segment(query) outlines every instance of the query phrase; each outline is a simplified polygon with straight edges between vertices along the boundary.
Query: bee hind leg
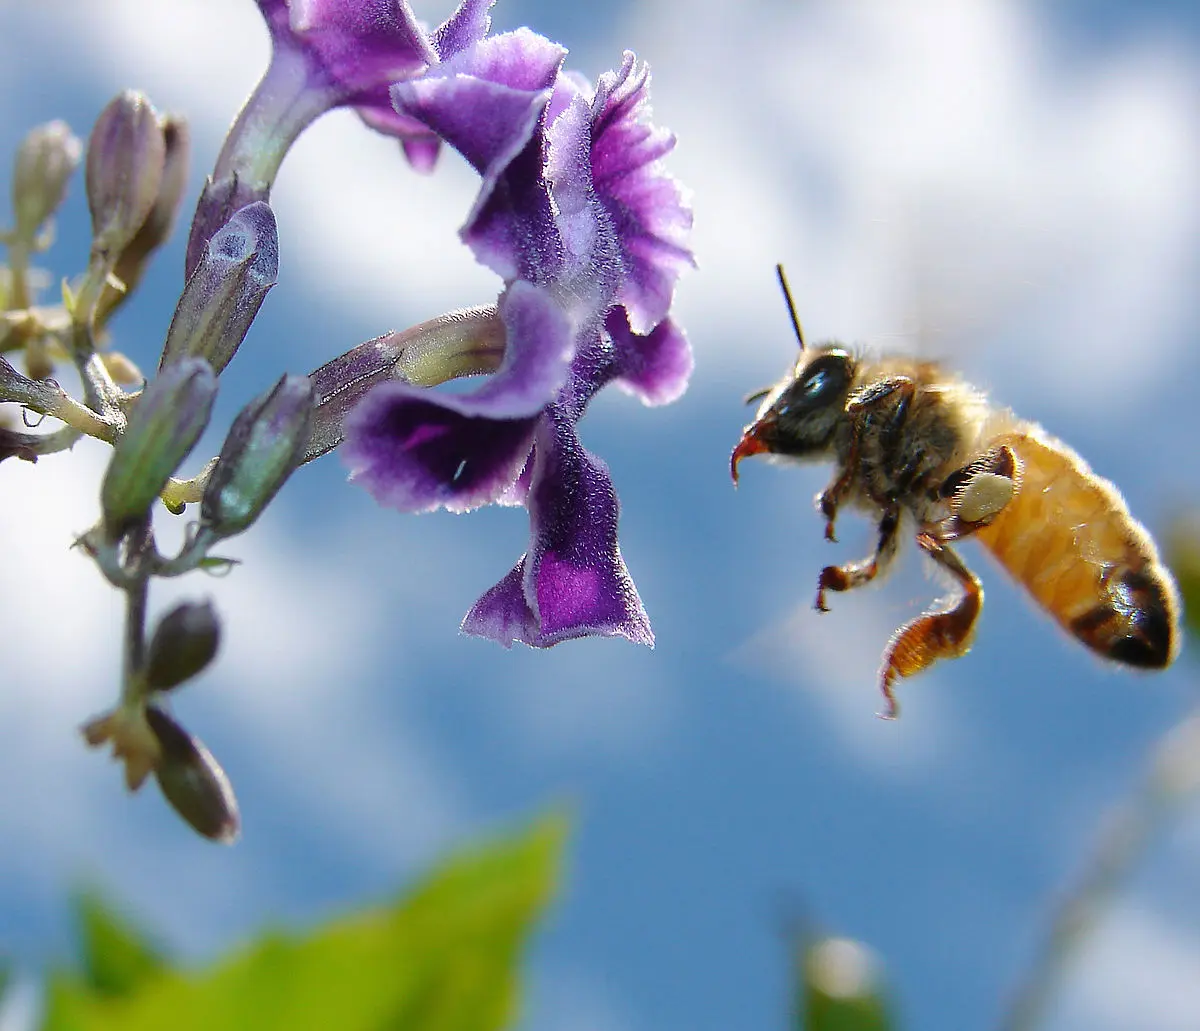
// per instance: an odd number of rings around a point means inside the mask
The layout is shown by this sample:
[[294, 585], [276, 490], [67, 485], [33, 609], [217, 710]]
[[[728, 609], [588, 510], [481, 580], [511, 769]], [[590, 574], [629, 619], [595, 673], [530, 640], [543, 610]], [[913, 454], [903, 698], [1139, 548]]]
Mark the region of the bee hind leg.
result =
[[897, 505], [886, 508], [879, 523], [879, 537], [876, 550], [871, 557], [837, 566], [826, 566], [819, 575], [815, 608], [822, 612], [829, 611], [825, 603], [826, 590], [842, 592], [855, 588], [871, 581], [888, 567], [895, 555], [897, 546], [900, 511]]
[[917, 535], [918, 544], [943, 568], [951, 574], [962, 590], [949, 607], [927, 612], [896, 630], [884, 654], [880, 674], [880, 687], [888, 706], [880, 717], [894, 720], [900, 713], [894, 690], [896, 678], [909, 677], [926, 669], [939, 659], [962, 657], [970, 649], [976, 623], [982, 608], [983, 594], [980, 582], [955, 553], [927, 530]]
[[998, 446], [946, 477], [939, 490], [941, 497], [949, 500], [951, 515], [928, 529], [931, 536], [942, 544], [961, 539], [988, 525], [1002, 512], [1018, 491], [1022, 469], [1020, 460], [1012, 448], [1006, 444]]

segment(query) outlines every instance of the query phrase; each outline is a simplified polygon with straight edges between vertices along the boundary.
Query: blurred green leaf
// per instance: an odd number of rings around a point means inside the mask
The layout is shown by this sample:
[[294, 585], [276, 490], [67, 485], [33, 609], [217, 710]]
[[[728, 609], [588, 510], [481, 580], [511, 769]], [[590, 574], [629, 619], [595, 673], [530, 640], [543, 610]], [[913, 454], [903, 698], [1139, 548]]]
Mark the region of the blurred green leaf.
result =
[[800, 996], [797, 1011], [797, 1031], [888, 1031], [894, 1026], [877, 972], [877, 965], [871, 952], [860, 943], [846, 939], [828, 937], [811, 940], [803, 950], [800, 965]]
[[1178, 518], [1167, 534], [1166, 543], [1166, 559], [1176, 578], [1183, 603], [1185, 628], [1194, 641], [1200, 634], [1200, 516], [1193, 512]]
[[76, 917], [79, 929], [83, 982], [94, 995], [116, 997], [130, 995], [144, 983], [164, 970], [167, 964], [159, 949], [129, 922], [104, 903], [96, 891], [86, 890], [80, 894], [76, 902]]
[[208, 969], [192, 974], [165, 970], [126, 998], [103, 997], [63, 975], [51, 980], [44, 1031], [270, 1031], [277, 1028], [289, 1031], [489, 1031], [507, 1026], [517, 1014], [520, 955], [533, 925], [554, 892], [566, 827], [564, 818], [550, 817], [520, 833], [454, 857], [436, 867], [412, 893], [398, 902], [325, 923], [307, 934], [267, 933]]
[[12, 969], [8, 960], [4, 957], [0, 957], [0, 1008], [2, 1008], [11, 980], [12, 974]]

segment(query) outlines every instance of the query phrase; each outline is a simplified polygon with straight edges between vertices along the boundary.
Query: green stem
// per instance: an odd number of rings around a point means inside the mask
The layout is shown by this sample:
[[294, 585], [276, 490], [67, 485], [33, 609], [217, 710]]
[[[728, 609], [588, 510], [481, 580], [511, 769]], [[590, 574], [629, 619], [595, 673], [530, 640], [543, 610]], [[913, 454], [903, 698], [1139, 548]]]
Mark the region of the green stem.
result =
[[10, 294], [6, 306], [12, 310], [20, 310], [29, 307], [31, 299], [28, 280], [28, 263], [30, 248], [28, 241], [14, 238], [8, 244], [8, 264], [11, 279]]
[[[124, 588], [126, 596], [126, 617], [124, 638], [121, 704], [126, 707], [141, 705], [145, 695], [142, 678], [145, 649], [145, 625], [148, 597], [148, 576], [139, 573]], [[131, 546], [131, 561], [136, 565], [141, 565], [141, 556], [151, 538], [148, 528], [144, 528], [138, 536], [136, 545]]]
[[179, 514], [186, 505], [200, 502], [210, 476], [218, 460], [216, 456], [209, 461], [201, 472], [192, 478], [181, 480], [171, 477], [159, 496], [172, 513]]
[[304, 128], [331, 107], [331, 97], [310, 82], [310, 71], [301, 53], [278, 48], [273, 51], [268, 70], [239, 113], [226, 138], [211, 177], [216, 181], [231, 177], [264, 194], [269, 193], [285, 155]]

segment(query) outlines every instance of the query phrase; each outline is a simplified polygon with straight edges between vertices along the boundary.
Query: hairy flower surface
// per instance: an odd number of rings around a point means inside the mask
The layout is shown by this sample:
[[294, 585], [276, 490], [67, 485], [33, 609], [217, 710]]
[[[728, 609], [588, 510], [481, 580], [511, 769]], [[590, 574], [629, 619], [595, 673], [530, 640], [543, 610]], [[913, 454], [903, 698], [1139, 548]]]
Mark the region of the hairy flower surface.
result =
[[575, 427], [591, 399], [605, 384], [616, 383], [653, 405], [674, 400], [684, 389], [692, 366], [688, 340], [668, 316], [677, 276], [693, 259], [686, 245], [692, 218], [679, 185], [660, 168], [675, 138], [648, 123], [648, 70], [627, 53], [619, 70], [602, 75], [593, 90], [562, 70], [565, 49], [524, 28], [474, 42], [391, 90], [396, 110], [459, 151], [479, 173], [483, 182], [460, 235], [480, 260], [505, 282], [496, 306], [506, 339], [500, 366], [469, 393], [436, 392], [393, 380], [372, 388], [348, 419], [343, 453], [355, 479], [383, 503], [408, 511], [466, 511], [488, 503], [524, 504], [530, 513], [531, 545], [510, 573], [482, 596], [463, 621], [465, 632], [539, 647], [586, 635], [619, 635], [651, 645], [651, 627], [617, 545], [618, 500], [606, 465], [581, 445]]

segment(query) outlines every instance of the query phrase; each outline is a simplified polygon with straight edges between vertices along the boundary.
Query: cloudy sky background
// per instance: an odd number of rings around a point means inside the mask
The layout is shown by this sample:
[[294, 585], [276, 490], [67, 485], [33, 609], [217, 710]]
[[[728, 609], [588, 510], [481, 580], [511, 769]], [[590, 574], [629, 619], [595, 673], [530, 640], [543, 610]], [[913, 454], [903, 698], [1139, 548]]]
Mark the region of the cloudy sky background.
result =
[[[1111, 673], [1062, 636], [970, 545], [962, 551], [985, 578], [988, 601], [972, 655], [902, 686], [903, 719], [876, 720], [875, 668], [889, 633], [938, 593], [912, 554], [884, 587], [839, 598], [822, 618], [809, 608], [818, 568], [865, 552], [870, 534], [850, 516], [828, 546], [810, 502], [829, 472], [747, 463], [736, 494], [728, 482], [728, 454], [748, 414], [739, 398], [780, 375], [795, 347], [771, 266], [785, 262], [808, 335], [945, 357], [1001, 400], [1070, 442], [1124, 489], [1133, 511], [1159, 533], [1200, 491], [1195, 445], [1200, 224], [1200, 16], [1182, 4], [875, 3], [726, 3], [546, 4], [500, 0], [496, 28], [528, 24], [570, 47], [570, 64], [594, 78], [630, 47], [653, 65], [655, 116], [681, 138], [670, 168], [695, 192], [697, 270], [681, 283], [677, 311], [697, 350], [693, 387], [678, 405], [653, 411], [618, 393], [598, 400], [581, 428], [585, 443], [608, 460], [623, 500], [622, 547], [659, 635], [653, 652], [619, 641], [583, 641], [535, 654], [458, 636], [461, 614], [522, 552], [528, 528], [520, 510], [409, 517], [376, 508], [333, 457], [301, 471], [261, 523], [228, 550], [246, 563], [222, 581], [186, 580], [173, 589], [214, 596], [227, 622], [219, 665], [178, 699], [177, 713], [221, 757], [239, 790], [247, 832], [235, 849], [209, 847], [182, 828], [152, 791], [127, 799], [114, 766], [81, 746], [76, 727], [114, 697], [120, 618], [117, 596], [68, 544], [95, 519], [104, 447], [0, 468], [0, 617], [4, 626], [0, 723], [0, 947], [35, 965], [66, 955], [66, 893], [83, 878], [99, 882], [189, 958], [206, 959], [272, 920], [299, 925], [385, 895], [448, 847], [566, 799], [578, 815], [567, 886], [531, 968], [530, 1031], [781, 1028], [787, 1003], [787, 929], [800, 915], [869, 943], [884, 959], [906, 1026], [938, 1031], [987, 1026], [1035, 951], [1047, 909], [1078, 870], [1103, 813], [1134, 784], [1151, 745], [1196, 699], [1194, 657], [1152, 679]], [[450, 153], [432, 178], [412, 175], [389, 143], [338, 113], [309, 130], [286, 162], [272, 199], [280, 222], [282, 277], [223, 384], [209, 455], [234, 412], [285, 370], [307, 371], [365, 338], [495, 296], [496, 285], [455, 236], [475, 192], [475, 176]], [[28, 126], [63, 116], [81, 136], [110, 95], [130, 85], [192, 121], [196, 191], [230, 119], [266, 64], [266, 34], [250, 0], [53, 3], [0, 5], [0, 150], [10, 154]], [[1200, 1022], [1200, 820], [1191, 815], [1153, 851], [1087, 948], [1049, 1027], [1186, 1031]], [[183, 254], [176, 241], [118, 325], [122, 348], [152, 368], [177, 295]], [[85, 207], [77, 181], [50, 261], [57, 276], [83, 267]], [[442, 0], [417, 12], [434, 23], [449, 9]]]

